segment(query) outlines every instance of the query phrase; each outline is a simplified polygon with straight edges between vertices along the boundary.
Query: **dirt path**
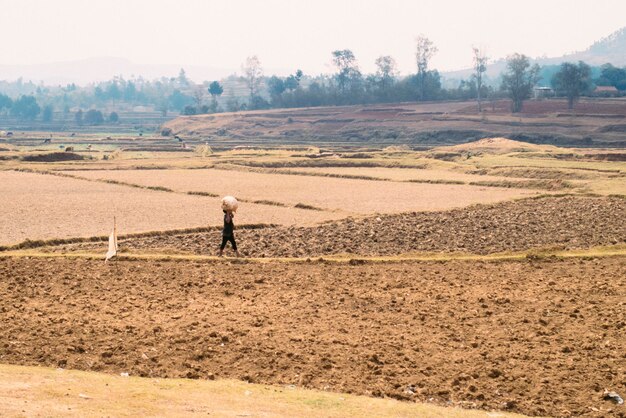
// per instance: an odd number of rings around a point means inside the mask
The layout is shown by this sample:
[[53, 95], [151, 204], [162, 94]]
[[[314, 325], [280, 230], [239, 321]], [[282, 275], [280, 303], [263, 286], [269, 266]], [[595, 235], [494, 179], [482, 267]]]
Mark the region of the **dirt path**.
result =
[[626, 314], [626, 271], [623, 257], [595, 259], [542, 262], [414, 262], [355, 265], [267, 263], [263, 264], [121, 261], [108, 264], [87, 260], [5, 258], [0, 261], [0, 362], [71, 368], [156, 377], [233, 378], [259, 383], [289, 385], [409, 400], [426, 400], [468, 407], [503, 409], [534, 415], [624, 416], [624, 409], [601, 399], [604, 388], [626, 393], [624, 365]]

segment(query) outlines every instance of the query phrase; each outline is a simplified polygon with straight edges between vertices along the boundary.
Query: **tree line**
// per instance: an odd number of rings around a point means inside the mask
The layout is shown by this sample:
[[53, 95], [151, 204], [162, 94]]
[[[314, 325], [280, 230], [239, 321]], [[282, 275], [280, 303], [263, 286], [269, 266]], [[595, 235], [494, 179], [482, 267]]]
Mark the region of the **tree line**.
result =
[[[127, 80], [122, 77], [82, 87], [71, 84], [53, 87], [35, 84], [21, 80], [12, 83], [0, 82], [0, 113], [31, 120], [39, 117], [44, 121], [51, 121], [56, 111], [66, 120], [72, 110], [77, 124], [95, 124], [120, 121], [117, 112], [104, 113], [97, 108], [120, 109], [135, 106], [146, 106], [160, 111], [165, 117], [170, 111], [188, 115], [239, 110], [401, 102], [476, 99], [478, 111], [482, 110], [482, 101], [509, 98], [511, 102], [511, 112], [522, 111], [523, 102], [532, 96], [534, 88], [540, 80], [552, 87], [555, 95], [566, 98], [571, 109], [581, 95], [590, 94], [596, 86], [612, 86], [619, 92], [626, 93], [626, 69], [607, 64], [595, 69], [583, 62], [569, 63], [541, 68], [523, 54], [513, 54], [506, 58], [506, 68], [500, 76], [500, 83], [486, 82], [486, 72], [489, 59], [482, 48], [473, 48], [472, 75], [458, 84], [457, 88], [443, 88], [441, 74], [431, 67], [431, 61], [438, 50], [432, 41], [424, 36], [418, 36], [415, 48], [415, 73], [400, 77], [395, 59], [390, 56], [379, 56], [375, 61], [376, 71], [371, 74], [363, 74], [354, 53], [349, 49], [331, 51], [334, 73], [308, 77], [299, 69], [287, 77], [265, 76], [258, 56], [246, 58], [240, 75], [233, 75], [223, 80], [194, 84], [182, 69], [177, 77], [146, 80], [140, 77]], [[224, 96], [226, 85], [241, 85], [247, 93], [237, 95], [231, 90]]]

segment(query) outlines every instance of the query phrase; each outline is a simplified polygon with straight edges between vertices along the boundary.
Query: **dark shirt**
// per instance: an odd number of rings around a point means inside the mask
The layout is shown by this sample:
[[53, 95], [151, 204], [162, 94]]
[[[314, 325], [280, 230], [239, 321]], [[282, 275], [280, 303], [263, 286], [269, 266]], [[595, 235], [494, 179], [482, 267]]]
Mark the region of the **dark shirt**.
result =
[[229, 237], [233, 235], [234, 226], [232, 216], [227, 213], [224, 216], [224, 224], [223, 228], [222, 235], [226, 237]]

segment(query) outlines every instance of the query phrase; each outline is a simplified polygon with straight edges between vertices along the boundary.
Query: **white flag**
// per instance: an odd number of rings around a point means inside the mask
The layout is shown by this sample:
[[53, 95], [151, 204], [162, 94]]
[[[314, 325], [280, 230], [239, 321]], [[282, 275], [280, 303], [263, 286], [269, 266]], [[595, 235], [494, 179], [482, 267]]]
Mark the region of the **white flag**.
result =
[[117, 255], [118, 246], [117, 245], [117, 238], [116, 223], [114, 219], [114, 228], [109, 237], [108, 248], [108, 250], [106, 254], [105, 262]]

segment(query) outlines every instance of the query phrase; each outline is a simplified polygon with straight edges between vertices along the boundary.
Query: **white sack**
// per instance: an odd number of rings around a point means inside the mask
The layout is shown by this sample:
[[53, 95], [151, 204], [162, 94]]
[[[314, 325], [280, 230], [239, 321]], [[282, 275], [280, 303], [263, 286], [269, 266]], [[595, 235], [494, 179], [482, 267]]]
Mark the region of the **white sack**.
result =
[[227, 196], [222, 199], [222, 209], [228, 211], [232, 212], [236, 212], [238, 207], [238, 202], [236, 198], [232, 196]]

